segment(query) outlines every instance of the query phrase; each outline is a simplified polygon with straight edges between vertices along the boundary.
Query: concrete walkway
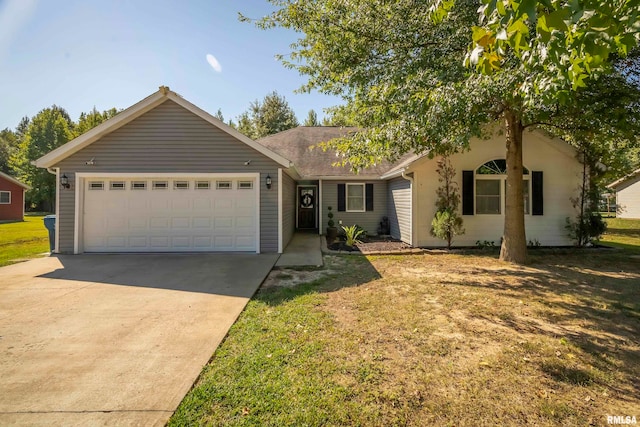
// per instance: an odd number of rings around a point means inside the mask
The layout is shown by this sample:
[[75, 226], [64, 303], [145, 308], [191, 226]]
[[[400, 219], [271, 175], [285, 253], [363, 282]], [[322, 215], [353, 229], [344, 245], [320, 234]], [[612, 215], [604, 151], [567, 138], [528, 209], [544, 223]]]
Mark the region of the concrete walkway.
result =
[[119, 425], [163, 426], [175, 410], [229, 329], [275, 263], [278, 254], [173, 254], [137, 255], [83, 255], [48, 257], [0, 268], [0, 425], [57, 425], [74, 426]]
[[314, 266], [322, 266], [323, 264], [321, 245], [322, 236], [312, 233], [295, 233], [292, 239], [276, 263], [276, 267], [291, 267]]

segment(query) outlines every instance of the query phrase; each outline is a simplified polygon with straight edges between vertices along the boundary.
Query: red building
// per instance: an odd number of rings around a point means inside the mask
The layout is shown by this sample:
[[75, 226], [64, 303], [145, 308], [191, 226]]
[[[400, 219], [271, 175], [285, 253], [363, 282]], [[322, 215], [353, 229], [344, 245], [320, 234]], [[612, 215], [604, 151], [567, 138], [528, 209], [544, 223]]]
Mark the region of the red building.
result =
[[9, 220], [23, 220], [24, 215], [25, 195], [26, 190], [30, 189], [29, 186], [4, 173], [0, 172], [0, 221]]

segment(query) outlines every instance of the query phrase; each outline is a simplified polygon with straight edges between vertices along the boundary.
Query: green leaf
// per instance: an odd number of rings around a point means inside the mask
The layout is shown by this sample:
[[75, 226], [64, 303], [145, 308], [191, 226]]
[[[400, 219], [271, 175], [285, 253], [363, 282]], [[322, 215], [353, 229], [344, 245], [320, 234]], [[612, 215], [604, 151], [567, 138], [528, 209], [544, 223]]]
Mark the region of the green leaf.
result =
[[553, 30], [566, 31], [569, 29], [565, 21], [569, 13], [563, 9], [561, 10], [557, 10], [547, 15], [545, 20], [548, 30], [552, 32]]
[[522, 0], [518, 8], [518, 16], [522, 16], [522, 14], [526, 14], [529, 20], [532, 21], [535, 19], [536, 15], [537, 0]]

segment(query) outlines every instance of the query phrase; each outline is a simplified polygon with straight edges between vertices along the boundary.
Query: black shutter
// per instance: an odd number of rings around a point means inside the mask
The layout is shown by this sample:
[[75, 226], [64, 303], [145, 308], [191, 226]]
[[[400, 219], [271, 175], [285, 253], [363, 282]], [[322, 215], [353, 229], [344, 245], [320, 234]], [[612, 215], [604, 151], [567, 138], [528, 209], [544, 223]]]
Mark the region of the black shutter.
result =
[[338, 198], [337, 202], [338, 208], [337, 210], [341, 212], [346, 211], [346, 191], [345, 184], [338, 184], [337, 187], [337, 194]]
[[532, 215], [543, 215], [543, 171], [532, 171]]
[[366, 184], [365, 193], [365, 199], [366, 211], [373, 211], [374, 209], [374, 198], [373, 200], [374, 194], [373, 196], [374, 190], [374, 184]]
[[462, 215], [474, 215], [474, 171], [462, 171]]

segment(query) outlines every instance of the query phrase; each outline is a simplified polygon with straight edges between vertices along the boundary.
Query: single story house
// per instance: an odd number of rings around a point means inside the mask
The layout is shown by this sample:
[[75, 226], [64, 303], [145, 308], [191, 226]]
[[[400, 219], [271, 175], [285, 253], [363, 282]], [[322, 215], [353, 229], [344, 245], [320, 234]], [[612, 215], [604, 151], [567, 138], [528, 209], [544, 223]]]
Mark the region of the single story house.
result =
[[[332, 207], [336, 224], [358, 224], [374, 235], [383, 217], [389, 217], [392, 235], [414, 246], [444, 246], [443, 241], [430, 236], [429, 229], [435, 210], [435, 192], [439, 185], [435, 159], [410, 154], [394, 164], [384, 162], [359, 174], [331, 165], [337, 160], [335, 153], [314, 148], [318, 143], [349, 132], [350, 128], [328, 127], [299, 127], [255, 141], [247, 137], [163, 86], [158, 91], [93, 129], [37, 160], [35, 164], [57, 175], [57, 199], [56, 253], [105, 252], [166, 252], [223, 251], [282, 252], [296, 230], [312, 230], [322, 234], [326, 226], [328, 207]], [[582, 170], [571, 146], [538, 132], [527, 132], [524, 137], [526, 231], [528, 239], [536, 239], [543, 245], [570, 245], [564, 226], [566, 217], [576, 215], [569, 199], [576, 195]], [[473, 245], [479, 240], [499, 241], [503, 231], [505, 166], [503, 136], [487, 141], [471, 141], [471, 151], [451, 156], [452, 163], [459, 172], [456, 177], [462, 193], [462, 210], [466, 234], [455, 239], [457, 246]]]
[[10, 175], [0, 172], [0, 221], [21, 221], [24, 219], [25, 197], [25, 192], [30, 189], [30, 186], [26, 185]]
[[640, 219], [640, 169], [639, 169], [626, 176], [614, 182], [606, 187], [616, 192], [616, 216], [619, 218]]

